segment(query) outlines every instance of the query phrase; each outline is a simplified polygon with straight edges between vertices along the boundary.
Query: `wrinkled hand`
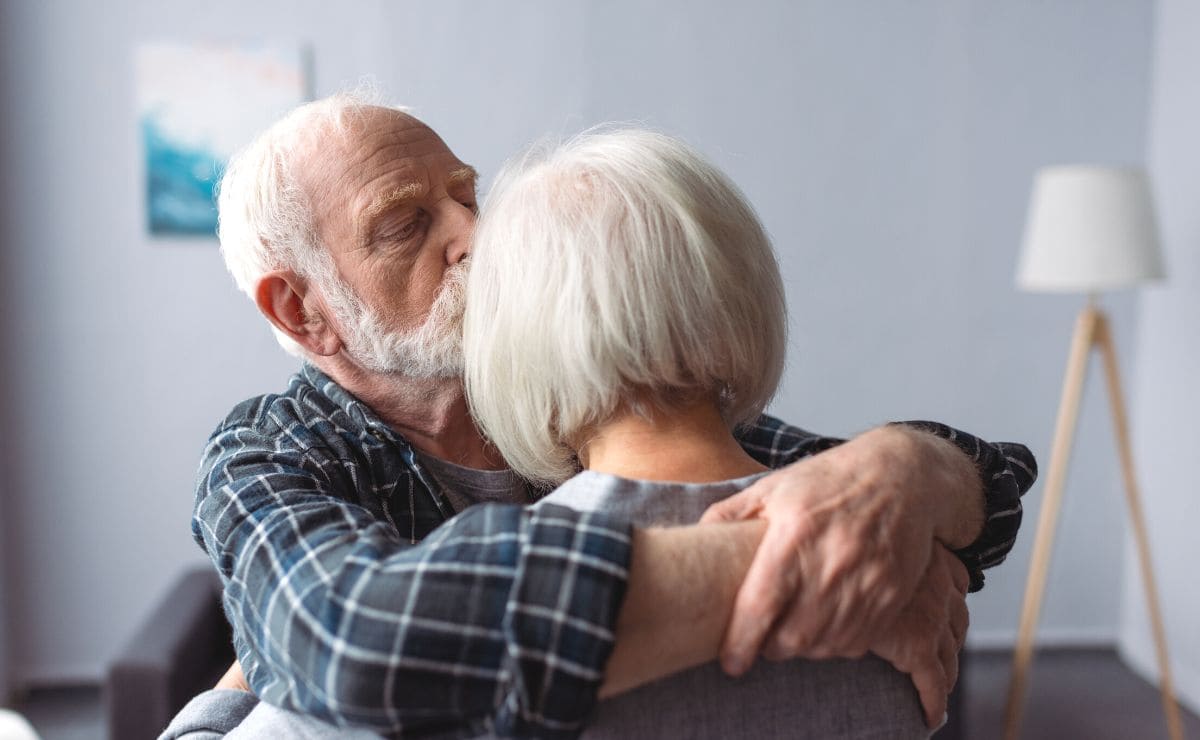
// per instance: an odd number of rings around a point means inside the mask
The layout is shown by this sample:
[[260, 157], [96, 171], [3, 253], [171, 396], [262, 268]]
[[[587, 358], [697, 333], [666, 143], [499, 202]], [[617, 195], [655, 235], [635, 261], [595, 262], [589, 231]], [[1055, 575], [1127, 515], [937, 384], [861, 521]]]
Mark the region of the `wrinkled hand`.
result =
[[947, 697], [958, 678], [958, 654], [964, 642], [969, 621], [965, 598], [970, 578], [963, 564], [945, 548], [938, 544], [914, 597], [904, 608], [892, 626], [871, 643], [870, 651], [892, 664], [898, 670], [910, 675], [920, 697], [928, 726], [933, 729], [941, 722], [947, 707]]
[[252, 692], [248, 684], [239, 661], [235, 660], [229, 669], [221, 678], [214, 687], [216, 689], [231, 689]]
[[720, 652], [725, 671], [736, 676], [748, 669], [760, 652], [772, 659], [862, 656], [909, 602], [929, 562], [934, 536], [909, 432], [891, 427], [870, 431], [835, 448], [799, 462], [765, 478], [744, 491], [709, 508], [701, 522], [766, 518], [769, 525], [736, 599]]

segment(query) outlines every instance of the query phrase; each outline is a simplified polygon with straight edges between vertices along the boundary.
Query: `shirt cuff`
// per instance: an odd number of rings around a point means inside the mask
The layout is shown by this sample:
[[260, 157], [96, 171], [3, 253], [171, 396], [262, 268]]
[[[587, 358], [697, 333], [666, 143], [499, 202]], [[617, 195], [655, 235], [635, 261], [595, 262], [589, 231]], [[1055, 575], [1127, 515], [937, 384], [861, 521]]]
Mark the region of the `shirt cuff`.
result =
[[979, 473], [985, 496], [985, 520], [983, 528], [976, 540], [966, 547], [954, 552], [968, 569], [970, 577], [969, 591], [976, 592], [985, 584], [983, 570], [1001, 564], [1013, 546], [1022, 517], [1021, 497], [1038, 477], [1035, 458], [1024, 445], [1012, 443], [989, 443], [940, 423], [928, 421], [905, 421], [900, 423], [908, 427], [920, 429], [952, 442], [971, 459]]

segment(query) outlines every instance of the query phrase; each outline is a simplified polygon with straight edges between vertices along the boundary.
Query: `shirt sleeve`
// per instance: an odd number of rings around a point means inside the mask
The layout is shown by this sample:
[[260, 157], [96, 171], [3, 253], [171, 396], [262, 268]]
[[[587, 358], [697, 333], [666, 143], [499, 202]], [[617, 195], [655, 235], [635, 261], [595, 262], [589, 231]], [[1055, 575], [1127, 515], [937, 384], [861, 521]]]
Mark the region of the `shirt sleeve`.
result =
[[366, 509], [333, 495], [324, 470], [331, 462], [308, 450], [285, 451], [254, 429], [235, 427], [214, 434], [202, 465], [192, 529], [224, 579], [224, 604], [249, 684], [264, 701], [339, 725], [365, 727], [387, 734], [441, 735], [462, 732], [548, 737], [575, 736], [593, 707], [613, 641], [613, 629], [626, 586], [631, 527], [621, 519], [551, 506], [532, 511], [519, 506], [481, 505], [458, 515], [414, 546]]
[[1003, 562], [1015, 543], [1016, 537], [1022, 518], [1021, 496], [1032, 486], [1037, 476], [1036, 460], [1027, 447], [1017, 443], [990, 443], [940, 423], [928, 421], [906, 421], [899, 423], [929, 432], [953, 443], [972, 460], [979, 473], [985, 495], [985, 523], [980, 534], [972, 544], [954, 552], [967, 568], [970, 575], [970, 591], [975, 592], [982, 588], [984, 580], [983, 570], [994, 567]]
[[[989, 443], [943, 424], [927, 421], [907, 421], [898, 423], [928, 432], [952, 442], [972, 460], [978, 470], [985, 496], [985, 524], [975, 542], [955, 552], [969, 571], [971, 592], [980, 590], [984, 582], [983, 570], [1001, 564], [1013, 546], [1022, 516], [1021, 496], [1031, 487], [1037, 476], [1036, 460], [1025, 445], [1014, 443]], [[739, 431], [739, 439], [748, 453], [769, 467], [778, 468], [843, 443], [844, 439], [814, 434], [765, 415]]]

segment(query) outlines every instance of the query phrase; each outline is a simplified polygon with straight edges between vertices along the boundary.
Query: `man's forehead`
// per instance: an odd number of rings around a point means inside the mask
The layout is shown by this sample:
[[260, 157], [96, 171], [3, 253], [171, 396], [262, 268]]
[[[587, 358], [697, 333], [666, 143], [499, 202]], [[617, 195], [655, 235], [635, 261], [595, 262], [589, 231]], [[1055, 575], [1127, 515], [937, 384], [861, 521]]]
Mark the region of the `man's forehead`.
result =
[[411, 115], [391, 109], [375, 108], [357, 114], [343, 125], [313, 138], [308, 173], [300, 173], [319, 211], [323, 203], [326, 208], [358, 210], [375, 208], [377, 199], [389, 197], [393, 191], [402, 190], [411, 196], [428, 187], [432, 178], [446, 179], [447, 184], [474, 177], [474, 170], [460, 161], [430, 127]]
[[324, 153], [346, 169], [394, 161], [396, 167], [410, 160], [434, 157], [454, 157], [447, 146], [431, 128], [418, 119], [401, 111], [378, 108], [360, 114], [329, 131], [315, 142], [318, 155]]

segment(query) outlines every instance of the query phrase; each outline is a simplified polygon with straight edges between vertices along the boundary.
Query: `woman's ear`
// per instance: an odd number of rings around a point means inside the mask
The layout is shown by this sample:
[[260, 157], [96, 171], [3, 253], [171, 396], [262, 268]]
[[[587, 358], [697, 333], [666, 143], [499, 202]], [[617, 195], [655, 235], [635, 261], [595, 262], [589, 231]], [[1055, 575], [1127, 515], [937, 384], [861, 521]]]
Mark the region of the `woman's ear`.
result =
[[[309, 282], [290, 270], [278, 270], [263, 275], [258, 281], [255, 291], [255, 302], [260, 310], [274, 326], [313, 355], [330, 356], [342, 350], [342, 342], [333, 325], [327, 320], [325, 303], [310, 288]], [[306, 304], [315, 307], [306, 310]]]

